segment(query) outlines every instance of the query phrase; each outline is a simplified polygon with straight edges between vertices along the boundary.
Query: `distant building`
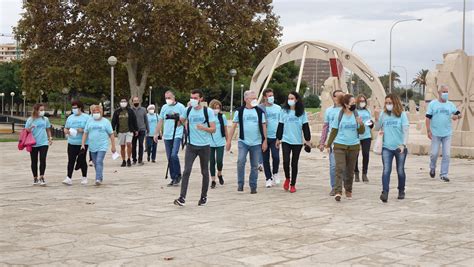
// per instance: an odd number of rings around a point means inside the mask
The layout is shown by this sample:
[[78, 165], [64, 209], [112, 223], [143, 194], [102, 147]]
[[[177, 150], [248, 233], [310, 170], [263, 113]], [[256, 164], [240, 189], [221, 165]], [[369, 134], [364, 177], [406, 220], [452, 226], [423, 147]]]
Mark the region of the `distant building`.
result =
[[1, 63], [6, 62], [11, 62], [12, 60], [21, 59], [23, 56], [23, 51], [14, 43], [8, 43], [6, 44], [0, 44], [0, 61]]
[[[303, 73], [302, 80], [305, 81], [311, 93], [319, 95], [322, 91], [322, 87], [324, 83], [330, 76], [330, 68], [329, 61], [308, 58], [305, 60], [305, 64]], [[301, 59], [294, 62], [297, 66], [301, 66]], [[306, 88], [301, 88], [304, 89]]]

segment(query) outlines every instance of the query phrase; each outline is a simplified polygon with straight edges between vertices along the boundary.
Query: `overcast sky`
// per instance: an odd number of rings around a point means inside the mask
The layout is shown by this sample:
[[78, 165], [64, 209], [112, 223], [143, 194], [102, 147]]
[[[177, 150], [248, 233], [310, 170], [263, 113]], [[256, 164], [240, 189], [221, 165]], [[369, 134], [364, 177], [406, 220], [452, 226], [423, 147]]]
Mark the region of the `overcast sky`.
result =
[[[379, 74], [388, 73], [389, 65], [389, 31], [393, 22], [400, 19], [423, 18], [423, 22], [407, 22], [398, 24], [393, 31], [393, 41], [392, 64], [404, 66], [408, 69], [408, 77], [409, 83], [420, 69], [434, 69], [436, 63], [442, 63], [442, 53], [461, 48], [463, 0], [457, 0], [300, 0], [274, 0], [274, 12], [280, 16], [280, 23], [283, 27], [282, 44], [303, 40], [323, 40], [336, 43], [349, 49], [355, 41], [363, 39], [376, 39], [375, 43], [370, 42], [358, 44], [353, 51], [358, 54]], [[21, 10], [21, 0], [0, 0], [0, 33], [11, 34], [11, 29], [18, 21]], [[469, 55], [473, 55], [474, 49], [474, 0], [467, 0], [466, 27], [466, 50]], [[405, 76], [403, 69], [394, 69], [399, 73], [404, 84]], [[0, 37], [0, 43], [11, 42], [10, 38]]]

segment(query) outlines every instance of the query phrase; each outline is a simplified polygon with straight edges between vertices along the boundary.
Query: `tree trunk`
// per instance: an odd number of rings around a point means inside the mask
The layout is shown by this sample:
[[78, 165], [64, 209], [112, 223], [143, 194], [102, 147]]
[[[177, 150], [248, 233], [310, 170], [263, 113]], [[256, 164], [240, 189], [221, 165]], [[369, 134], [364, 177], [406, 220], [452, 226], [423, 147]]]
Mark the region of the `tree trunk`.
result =
[[[140, 102], [142, 102], [142, 98], [144, 93], [149, 73], [149, 69], [147, 66], [143, 68], [141, 75], [141, 79], [138, 78], [138, 72], [139, 74], [138, 65], [138, 61], [130, 52], [127, 57], [126, 66], [127, 70], [130, 89], [130, 99], [136, 96], [138, 97]], [[140, 80], [140, 83], [137, 81]]]

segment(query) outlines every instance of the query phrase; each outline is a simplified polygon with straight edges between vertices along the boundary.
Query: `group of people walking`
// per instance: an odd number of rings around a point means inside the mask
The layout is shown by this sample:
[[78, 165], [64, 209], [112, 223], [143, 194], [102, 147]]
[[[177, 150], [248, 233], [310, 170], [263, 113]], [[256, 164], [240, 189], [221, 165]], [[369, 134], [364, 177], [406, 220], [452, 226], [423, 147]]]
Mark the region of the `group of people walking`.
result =
[[[171, 90], [165, 93], [165, 103], [158, 114], [155, 106], [141, 107], [139, 97], [132, 97], [132, 108], [126, 99], [120, 100], [120, 108], [114, 111], [111, 122], [103, 116], [102, 105], [91, 105], [90, 114], [84, 113], [84, 105], [79, 101], [72, 101], [72, 112], [65, 124], [64, 129], [68, 142], [67, 152], [68, 156], [67, 175], [63, 183], [71, 186], [73, 172], [80, 169], [82, 175], [81, 184], [86, 185], [88, 168], [86, 157], [88, 150], [96, 172], [95, 185], [101, 185], [103, 181], [104, 158], [110, 145], [114, 157], [119, 157], [115, 144], [116, 137], [121, 148], [122, 167], [144, 166], [144, 142], [146, 146], [147, 161], [156, 163], [157, 142], [162, 139], [165, 146], [170, 180], [169, 186], [181, 186], [181, 193], [174, 203], [179, 206], [186, 205], [186, 195], [194, 161], [199, 158], [202, 180], [201, 196], [197, 205], [206, 205], [209, 187], [214, 188], [224, 184], [223, 170], [225, 150], [231, 150], [233, 137], [238, 127], [237, 191], [244, 192], [247, 155], [250, 162], [249, 186], [251, 194], [256, 194], [260, 163], [262, 161], [267, 188], [280, 184], [280, 147], [282, 151], [284, 176], [283, 189], [295, 194], [300, 154], [304, 150], [309, 153], [311, 149], [311, 133], [302, 97], [296, 92], [290, 92], [282, 106], [276, 105], [273, 89], [265, 89], [262, 93], [262, 101], [260, 105], [255, 92], [249, 90], [244, 93], [245, 104], [237, 109], [229, 126], [221, 102], [215, 99], [210, 102], [208, 107], [202, 104], [205, 96], [200, 89], [191, 90], [189, 102], [186, 106], [176, 101], [175, 95]], [[367, 98], [363, 94], [356, 97], [336, 89], [332, 94], [334, 105], [325, 111], [323, 127], [319, 144], [319, 151], [329, 151], [329, 171], [330, 195], [340, 202], [343, 195], [350, 200], [353, 195], [353, 182], [369, 182], [368, 171], [373, 126], [383, 138], [381, 154], [383, 164], [381, 201], [387, 202], [393, 161], [395, 157], [398, 180], [398, 199], [405, 199], [405, 162], [408, 152], [409, 121], [399, 97], [394, 94], [386, 95], [383, 110], [368, 110]], [[460, 113], [448, 98], [448, 86], [440, 86], [438, 99], [430, 102], [426, 116], [427, 136], [433, 141], [429, 175], [434, 178], [440, 145], [442, 145], [442, 162], [440, 179], [448, 183], [450, 139], [452, 134], [451, 121], [460, 119]], [[48, 147], [52, 144], [51, 125], [44, 113], [44, 104], [35, 104], [31, 117], [26, 122], [25, 129], [37, 140], [30, 153], [34, 185], [46, 185], [45, 175]], [[185, 145], [184, 166], [182, 173], [178, 155], [179, 149]], [[357, 160], [362, 149], [361, 176]]]

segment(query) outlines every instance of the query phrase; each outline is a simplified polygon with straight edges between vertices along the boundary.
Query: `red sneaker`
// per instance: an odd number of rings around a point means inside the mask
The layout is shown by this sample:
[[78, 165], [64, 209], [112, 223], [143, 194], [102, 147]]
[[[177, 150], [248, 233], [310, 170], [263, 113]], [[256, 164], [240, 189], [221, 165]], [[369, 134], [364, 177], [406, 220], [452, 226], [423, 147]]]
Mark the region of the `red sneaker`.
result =
[[290, 179], [286, 179], [283, 186], [284, 190], [288, 191], [290, 186]]
[[290, 189], [290, 193], [295, 193], [296, 191], [296, 190], [295, 186], [291, 186]]

